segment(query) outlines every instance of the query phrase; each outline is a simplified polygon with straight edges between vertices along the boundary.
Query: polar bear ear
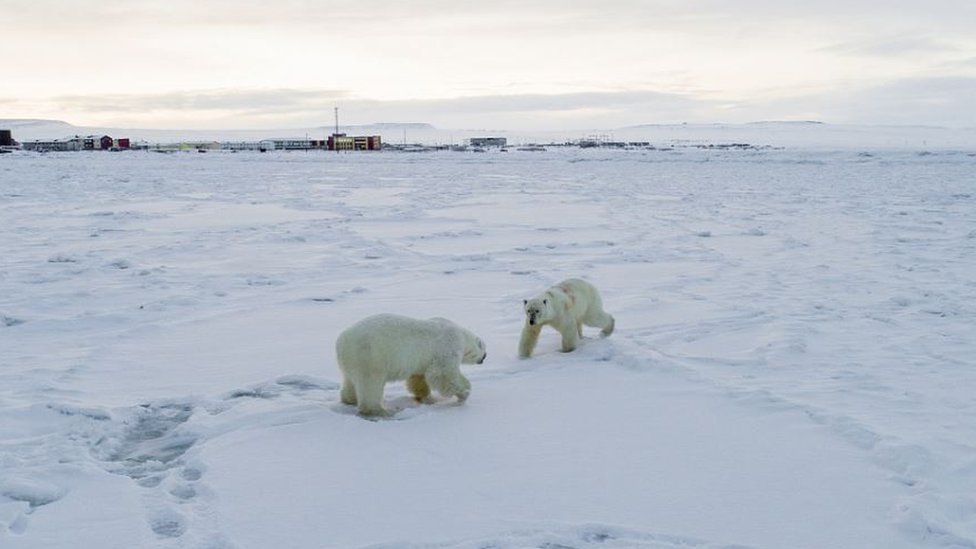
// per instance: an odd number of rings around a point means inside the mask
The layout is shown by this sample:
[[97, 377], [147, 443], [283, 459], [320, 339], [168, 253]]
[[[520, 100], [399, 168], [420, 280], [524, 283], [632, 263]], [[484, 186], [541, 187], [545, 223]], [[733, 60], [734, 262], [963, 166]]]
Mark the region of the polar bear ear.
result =
[[527, 299], [523, 299], [523, 305], [527, 305], [528, 301]]

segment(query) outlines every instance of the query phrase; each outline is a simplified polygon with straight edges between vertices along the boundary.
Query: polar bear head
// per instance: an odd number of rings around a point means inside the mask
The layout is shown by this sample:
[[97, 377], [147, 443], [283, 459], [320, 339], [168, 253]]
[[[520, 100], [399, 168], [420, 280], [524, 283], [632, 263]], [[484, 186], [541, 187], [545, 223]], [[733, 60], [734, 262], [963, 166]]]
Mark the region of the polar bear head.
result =
[[467, 364], [482, 364], [486, 358], [486, 346], [482, 340], [466, 329], [447, 319], [439, 317], [435, 317], [430, 320], [448, 328], [454, 333], [462, 339], [464, 349], [462, 357], [462, 363]]
[[528, 324], [532, 326], [544, 324], [553, 318], [553, 314], [549, 298], [538, 297], [527, 300], [523, 300], [525, 314]]
[[462, 359], [462, 363], [469, 364], [482, 364], [485, 360], [487, 355], [485, 345], [482, 340], [466, 330], [462, 329], [465, 340], [465, 351]]

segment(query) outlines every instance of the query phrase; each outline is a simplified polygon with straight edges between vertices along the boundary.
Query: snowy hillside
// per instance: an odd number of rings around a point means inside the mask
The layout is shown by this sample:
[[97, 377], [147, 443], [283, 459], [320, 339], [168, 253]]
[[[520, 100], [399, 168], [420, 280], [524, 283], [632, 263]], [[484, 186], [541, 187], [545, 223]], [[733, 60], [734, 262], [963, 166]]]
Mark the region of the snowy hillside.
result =
[[[859, 145], [844, 140], [840, 146], [752, 150], [566, 150], [428, 154], [222, 153], [16, 153], [0, 156], [0, 543], [3, 549], [71, 548], [574, 548], [976, 548], [976, 202], [976, 149]], [[386, 386], [386, 406], [398, 411], [391, 420], [367, 421], [339, 402], [334, 337], [353, 322], [376, 312], [452, 319], [485, 339], [489, 357], [483, 365], [462, 367], [474, 385], [469, 401], [415, 405], [401, 383]], [[517, 359], [522, 300], [571, 275], [594, 282], [617, 329], [605, 340], [589, 329], [580, 350], [560, 354], [556, 331], [544, 331], [534, 358]]]

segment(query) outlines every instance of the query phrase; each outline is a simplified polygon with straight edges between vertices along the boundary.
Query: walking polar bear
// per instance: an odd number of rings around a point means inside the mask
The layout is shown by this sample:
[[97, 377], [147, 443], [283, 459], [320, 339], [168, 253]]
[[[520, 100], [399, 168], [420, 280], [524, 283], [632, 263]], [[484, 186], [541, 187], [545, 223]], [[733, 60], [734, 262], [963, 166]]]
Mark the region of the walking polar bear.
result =
[[562, 337], [561, 351], [570, 352], [576, 348], [582, 335], [582, 325], [601, 328], [603, 337], [609, 336], [613, 332], [615, 325], [614, 317], [603, 311], [602, 301], [595, 287], [588, 282], [578, 279], [567, 279], [550, 288], [535, 298], [523, 301], [526, 320], [521, 335], [518, 352], [520, 358], [530, 357], [537, 343], [542, 327], [548, 324], [559, 331]]
[[432, 387], [445, 397], [456, 396], [461, 403], [470, 395], [471, 383], [460, 373], [459, 364], [482, 364], [487, 356], [483, 341], [467, 330], [446, 319], [438, 318], [424, 320], [389, 314], [378, 314], [359, 321], [342, 332], [336, 340], [337, 361], [343, 377], [340, 395], [341, 403], [357, 406], [359, 414], [365, 416], [387, 416], [392, 415], [382, 405], [384, 386], [386, 382], [406, 380], [408, 389], [418, 402], [428, 402]]

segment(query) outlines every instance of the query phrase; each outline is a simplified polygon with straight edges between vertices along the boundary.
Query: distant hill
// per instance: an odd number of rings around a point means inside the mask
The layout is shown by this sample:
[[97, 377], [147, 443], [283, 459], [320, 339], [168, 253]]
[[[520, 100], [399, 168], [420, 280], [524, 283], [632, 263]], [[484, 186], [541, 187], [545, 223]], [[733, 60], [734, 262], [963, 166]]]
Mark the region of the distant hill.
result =
[[819, 121], [810, 120], [790, 121], [777, 121], [759, 121], [748, 123], [754, 125], [789, 125], [793, 126], [804, 125], [823, 125], [826, 123]]
[[59, 126], [66, 127], [73, 127], [69, 123], [58, 120], [36, 119], [0, 119], [0, 128], [7, 129], [26, 128], [42, 126], [49, 127]]
[[[372, 124], [352, 126], [347, 126], [345, 127], [351, 129], [370, 130], [404, 130], [427, 131], [437, 131], [437, 128], [430, 124], [424, 123], [372, 123]], [[340, 125], [340, 131], [344, 127]]]
[[[715, 123], [663, 124], [642, 124], [613, 129], [602, 128], [556, 131], [517, 131], [473, 129], [441, 129], [427, 123], [377, 123], [361, 125], [340, 125], [339, 131], [351, 135], [379, 135], [386, 144], [462, 144], [472, 137], [498, 136], [507, 138], [510, 144], [574, 142], [596, 136], [603, 140], [634, 142], [639, 141], [662, 145], [679, 144], [748, 144], [758, 146], [852, 148], [881, 147], [927, 149], [976, 147], [976, 128], [954, 129], [934, 127], [830, 124], [812, 120], [800, 121], [766, 121], [738, 124]], [[11, 129], [15, 139], [21, 142], [40, 139], [60, 139], [77, 135], [104, 135], [154, 143], [201, 142], [212, 141], [258, 141], [263, 139], [300, 138], [324, 139], [335, 130], [331, 125], [302, 128], [227, 130], [173, 130], [76, 126], [60, 120], [28, 119], [0, 119], [0, 129]]]
[[657, 124], [653, 123], [628, 126], [618, 129], [624, 131], [648, 129], [673, 128], [704, 129], [767, 126], [784, 126], [788, 127], [811, 126], [824, 126], [828, 124], [820, 121], [811, 121], [807, 120], [799, 121], [777, 121], [756, 121], [739, 124], [721, 123], [691, 123], [669, 124]]
[[[321, 126], [302, 128], [262, 129], [216, 129], [212, 130], [186, 129], [117, 128], [93, 126], [78, 126], [59, 120], [29, 119], [0, 119], [0, 129], [11, 129], [16, 140], [23, 141], [43, 139], [58, 139], [79, 135], [109, 135], [153, 142], [208, 141], [244, 141], [279, 138], [299, 138], [306, 137], [322, 139], [334, 132], [334, 126]], [[340, 125], [340, 132], [350, 134], [379, 134], [385, 140], [401, 141], [405, 133], [411, 141], [424, 141], [437, 140], [440, 130], [427, 123], [375, 123], [366, 125]]]

